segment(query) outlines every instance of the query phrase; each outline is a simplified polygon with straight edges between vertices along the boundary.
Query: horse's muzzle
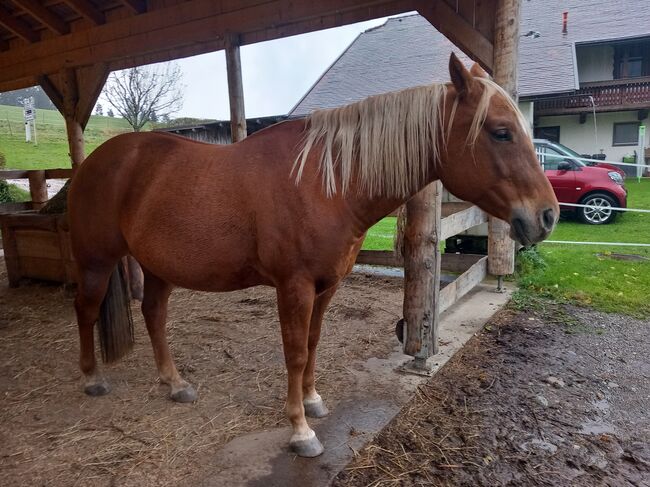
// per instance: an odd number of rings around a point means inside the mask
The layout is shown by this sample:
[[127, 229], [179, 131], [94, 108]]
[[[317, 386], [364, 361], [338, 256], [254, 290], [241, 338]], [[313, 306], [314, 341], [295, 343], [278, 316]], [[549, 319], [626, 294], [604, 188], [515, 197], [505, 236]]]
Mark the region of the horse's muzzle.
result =
[[510, 236], [524, 246], [529, 246], [539, 242], [547, 238], [554, 228], [559, 218], [559, 212], [557, 209], [548, 207], [534, 212], [527, 209], [519, 209], [513, 210], [510, 225], [511, 227]]

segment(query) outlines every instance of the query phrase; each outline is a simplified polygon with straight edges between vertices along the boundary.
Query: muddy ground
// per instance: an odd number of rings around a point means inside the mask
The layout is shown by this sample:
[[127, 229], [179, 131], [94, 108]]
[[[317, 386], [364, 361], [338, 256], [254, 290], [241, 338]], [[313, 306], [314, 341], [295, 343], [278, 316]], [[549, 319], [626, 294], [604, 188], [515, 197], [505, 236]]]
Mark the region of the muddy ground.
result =
[[417, 396], [333, 482], [338, 487], [394, 485], [405, 486], [650, 486], [650, 323], [588, 310], [545, 303], [526, 303], [527, 311], [507, 310], [502, 312], [430, 381], [419, 389]]
[[[212, 457], [227, 442], [246, 433], [288, 425], [284, 413], [286, 377], [273, 289], [263, 287], [219, 295], [177, 289], [172, 296], [168, 329], [173, 351], [181, 374], [197, 388], [200, 397], [196, 404], [177, 404], [167, 400], [168, 388], [158, 383], [151, 348], [140, 313], [135, 305], [136, 343], [134, 351], [120, 363], [105, 370], [113, 389], [110, 395], [93, 399], [83, 394], [81, 374], [78, 369], [78, 342], [71, 293], [59, 286], [34, 283], [8, 290], [4, 266], [0, 264], [0, 459], [0, 485], [97, 486], [196, 486], [210, 469]], [[355, 274], [347, 279], [335, 297], [325, 319], [317, 366], [317, 387], [331, 409], [348, 396], [355, 382], [354, 368], [371, 357], [387, 357], [395, 346], [394, 324], [401, 315], [402, 287], [401, 279], [372, 277]]]

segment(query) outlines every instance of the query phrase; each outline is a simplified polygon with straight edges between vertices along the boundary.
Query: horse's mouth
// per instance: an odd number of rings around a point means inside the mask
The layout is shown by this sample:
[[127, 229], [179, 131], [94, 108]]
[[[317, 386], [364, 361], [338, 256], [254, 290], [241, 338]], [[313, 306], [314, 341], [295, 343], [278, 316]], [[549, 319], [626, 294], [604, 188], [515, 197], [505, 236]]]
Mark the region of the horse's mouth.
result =
[[533, 240], [528, 237], [528, 235], [525, 221], [521, 218], [516, 217], [512, 219], [511, 226], [511, 237], [525, 247], [528, 247], [535, 243]]

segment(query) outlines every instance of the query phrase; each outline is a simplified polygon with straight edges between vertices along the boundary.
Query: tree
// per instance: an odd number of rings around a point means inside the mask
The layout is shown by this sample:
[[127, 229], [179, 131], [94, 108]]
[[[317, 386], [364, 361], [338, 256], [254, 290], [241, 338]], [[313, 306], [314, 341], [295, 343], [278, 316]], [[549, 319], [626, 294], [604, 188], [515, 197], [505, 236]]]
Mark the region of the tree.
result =
[[95, 110], [95, 114], [100, 116], [103, 115], [103, 108], [101, 104], [101, 103], [98, 102], [96, 105]]
[[110, 107], [107, 111], [107, 116], [112, 118], [113, 116], [114, 118], [114, 113], [112, 109]]
[[135, 132], [140, 131], [147, 122], [151, 120], [152, 114], [158, 119], [163, 119], [176, 112], [182, 107], [183, 98], [181, 81], [182, 77], [179, 65], [173, 63], [158, 67], [150, 66], [133, 68], [114, 73], [110, 77], [104, 92], [104, 97], [108, 102], [131, 126]]

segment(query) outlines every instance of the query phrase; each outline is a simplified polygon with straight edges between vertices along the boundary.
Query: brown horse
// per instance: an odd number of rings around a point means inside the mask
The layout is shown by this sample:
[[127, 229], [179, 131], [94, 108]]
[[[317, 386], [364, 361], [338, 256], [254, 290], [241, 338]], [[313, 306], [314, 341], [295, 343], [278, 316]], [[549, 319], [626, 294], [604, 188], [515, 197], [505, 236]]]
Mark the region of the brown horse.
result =
[[316, 456], [324, 450], [304, 416], [319, 417], [328, 413], [314, 386], [315, 352], [325, 311], [342, 278], [350, 272], [367, 230], [432, 181], [440, 179], [452, 193], [511, 223], [513, 237], [525, 244], [541, 241], [550, 233], [560, 213], [556, 198], [537, 160], [526, 124], [513, 101], [475, 65], [470, 72], [452, 55], [450, 62], [451, 83], [426, 86], [374, 97], [341, 108], [315, 112], [308, 119], [284, 122], [264, 130], [236, 144], [218, 147], [164, 134], [142, 133], [115, 136], [92, 153], [76, 174], [70, 188], [68, 203], [72, 247], [78, 268], [78, 290], [75, 302], [80, 336], [80, 366], [87, 379], [85, 391], [93, 396], [108, 393], [108, 386], [99, 373], [94, 356], [93, 327], [99, 316], [103, 350], [110, 362], [128, 350], [116, 311], [127, 306], [112, 282], [120, 282], [115, 265], [125, 254], [132, 254], [143, 267], [145, 283], [142, 307], [161, 381], [171, 386], [171, 399], [184, 402], [196, 400], [195, 390], [178, 374], [168, 347], [165, 324], [169, 296], [174, 286], [206, 291], [230, 291], [263, 284], [276, 287], [288, 381], [287, 413], [293, 427], [290, 445], [299, 456]]

